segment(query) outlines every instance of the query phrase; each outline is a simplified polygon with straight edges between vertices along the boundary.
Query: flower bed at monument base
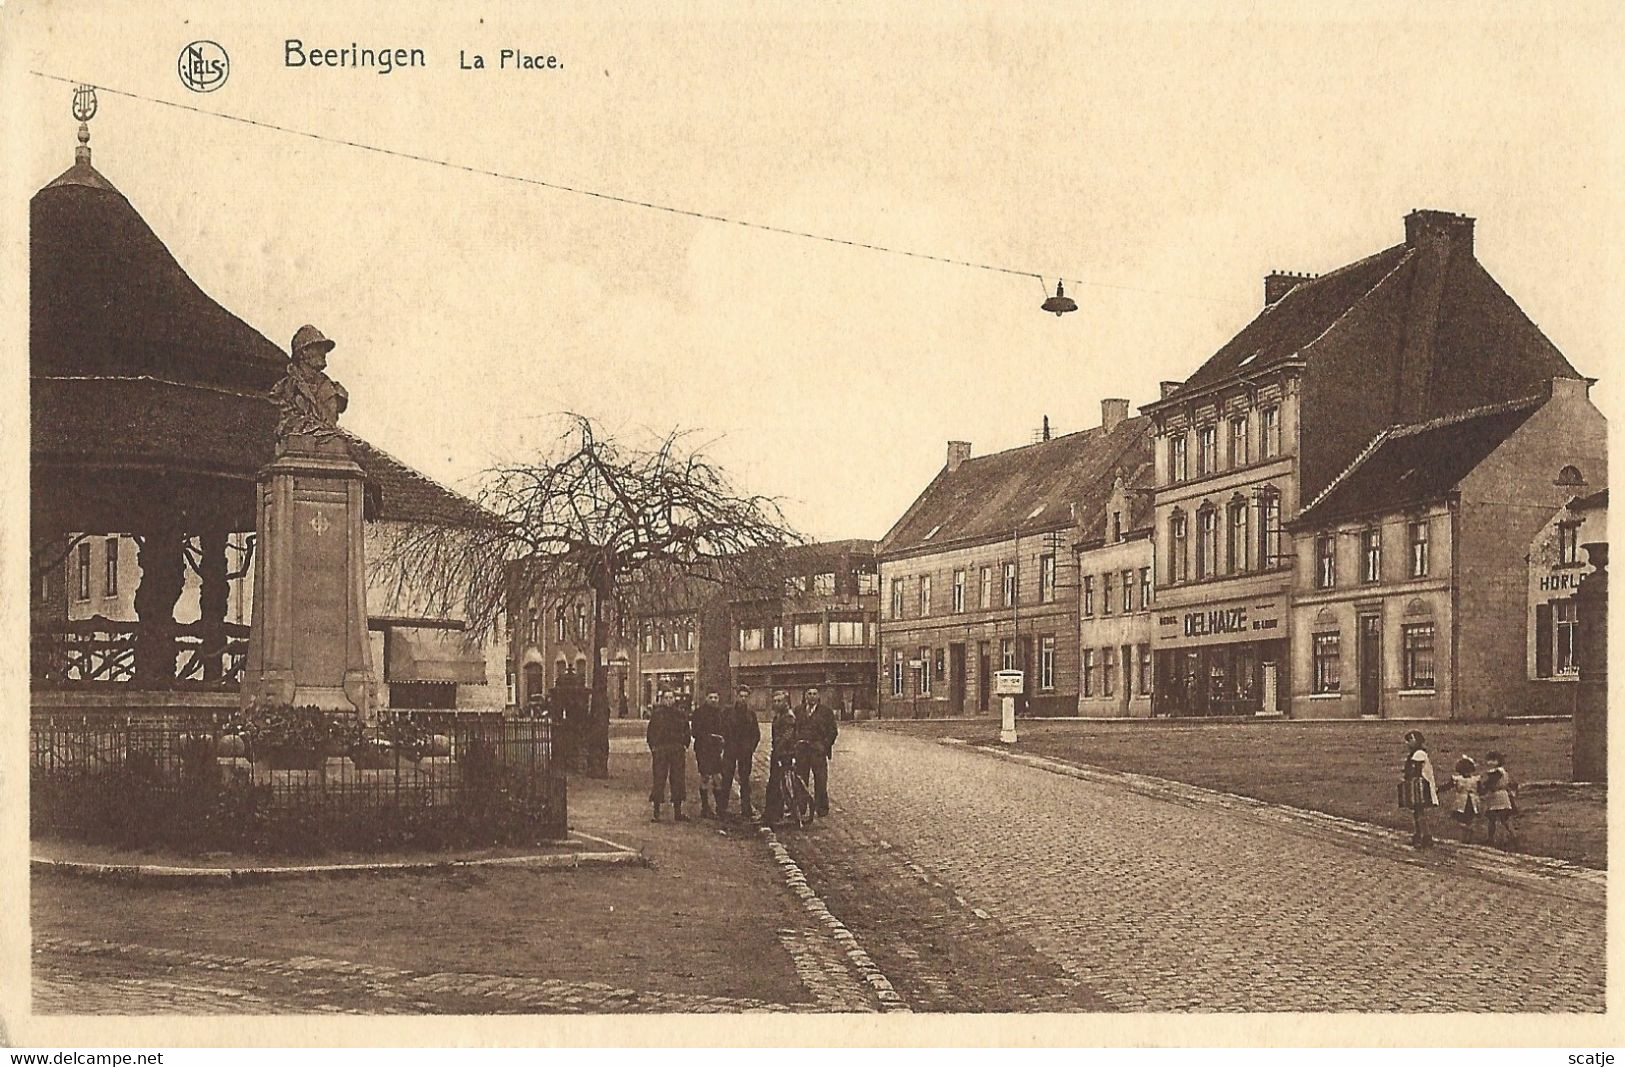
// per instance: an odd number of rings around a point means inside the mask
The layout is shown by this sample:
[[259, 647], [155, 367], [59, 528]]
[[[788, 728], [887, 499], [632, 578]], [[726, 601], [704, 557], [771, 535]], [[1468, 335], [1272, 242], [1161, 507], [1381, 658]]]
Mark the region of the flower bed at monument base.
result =
[[136, 849], [157, 847], [188, 852], [235, 851], [291, 855], [525, 845], [563, 839], [567, 833], [566, 778], [552, 767], [550, 735], [546, 723], [486, 721], [453, 724], [432, 735], [390, 724], [364, 731], [356, 726], [342, 745], [326, 732], [312, 744], [289, 744], [283, 731], [272, 744], [254, 743], [253, 734], [228, 721], [203, 730], [179, 724], [34, 721], [31, 725], [31, 828], [34, 833]]

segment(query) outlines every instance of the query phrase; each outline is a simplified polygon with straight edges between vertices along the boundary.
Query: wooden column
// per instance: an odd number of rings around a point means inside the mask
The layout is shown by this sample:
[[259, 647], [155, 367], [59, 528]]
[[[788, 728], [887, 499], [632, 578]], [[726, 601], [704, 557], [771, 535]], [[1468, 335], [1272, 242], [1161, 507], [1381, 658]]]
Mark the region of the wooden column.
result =
[[204, 681], [217, 682], [224, 676], [225, 622], [229, 599], [229, 583], [227, 579], [227, 533], [223, 528], [213, 527], [205, 530], [200, 536], [200, 628], [202, 632], [202, 659]]
[[140, 627], [135, 654], [135, 683], [140, 688], [157, 689], [170, 688], [175, 678], [176, 655], [174, 609], [184, 583], [183, 533], [179, 522], [167, 517], [151, 520], [138, 532], [140, 539], [139, 560], [141, 575], [133, 601]]

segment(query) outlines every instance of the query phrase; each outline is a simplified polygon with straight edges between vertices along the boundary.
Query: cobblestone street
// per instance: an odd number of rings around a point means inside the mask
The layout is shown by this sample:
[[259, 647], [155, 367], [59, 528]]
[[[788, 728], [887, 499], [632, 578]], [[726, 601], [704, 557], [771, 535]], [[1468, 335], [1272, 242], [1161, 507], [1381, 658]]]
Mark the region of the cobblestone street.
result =
[[650, 824], [642, 797], [648, 758], [618, 742], [615, 780], [576, 787], [576, 825], [643, 849], [655, 866], [552, 874], [512, 870], [308, 880], [217, 890], [164, 888], [35, 875], [35, 1009], [43, 1013], [465, 1013], [918, 1011], [1600, 1011], [1603, 1005], [1604, 914], [1596, 884], [1541, 878], [1446, 852], [1422, 856], [1372, 835], [1279, 818], [1279, 809], [1156, 795], [1146, 783], [1076, 776], [926, 739], [860, 727], [844, 730], [831, 769], [833, 817], [804, 830], [780, 828], [776, 841], [741, 823]]
[[[1131, 1010], [1254, 1011], [1601, 1011], [1604, 1005], [1604, 908], [1565, 888], [1494, 879], [1446, 856], [1364, 848], [1335, 833], [1317, 833], [1239, 811], [1154, 797], [1112, 784], [1081, 780], [956, 747], [859, 727], [844, 731], [831, 768], [832, 820], [783, 837], [835, 914], [841, 914], [916, 1007], [971, 1008], [952, 987], [975, 980], [975, 961], [957, 956], [971, 944], [1010, 963], [1027, 951], [1026, 994], [983, 1006], [1056, 1010], [1063, 1001]], [[889, 925], [889, 904], [917, 899], [924, 889], [940, 914], [934, 929], [911, 914]]]

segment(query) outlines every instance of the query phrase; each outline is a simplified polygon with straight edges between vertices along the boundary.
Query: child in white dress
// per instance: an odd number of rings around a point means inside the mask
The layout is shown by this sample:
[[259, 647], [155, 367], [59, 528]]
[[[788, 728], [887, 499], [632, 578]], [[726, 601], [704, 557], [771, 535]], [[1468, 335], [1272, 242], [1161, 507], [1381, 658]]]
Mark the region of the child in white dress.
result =
[[1477, 790], [1480, 781], [1475, 762], [1468, 755], [1463, 755], [1455, 765], [1451, 783], [1454, 792], [1453, 817], [1461, 828], [1463, 842], [1470, 841], [1473, 825], [1479, 812], [1480, 804]]

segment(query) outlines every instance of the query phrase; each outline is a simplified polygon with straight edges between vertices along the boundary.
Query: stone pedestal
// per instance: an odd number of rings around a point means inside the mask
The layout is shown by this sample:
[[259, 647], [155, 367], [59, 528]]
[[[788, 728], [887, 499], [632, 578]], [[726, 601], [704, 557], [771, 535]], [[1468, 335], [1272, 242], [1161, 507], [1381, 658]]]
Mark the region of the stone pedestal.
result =
[[243, 703], [313, 705], [330, 711], [359, 714], [370, 724], [376, 711], [368, 637], [364, 559], [364, 475], [339, 437], [292, 434], [272, 461], [258, 475], [257, 539], [252, 628], [241, 693]]

